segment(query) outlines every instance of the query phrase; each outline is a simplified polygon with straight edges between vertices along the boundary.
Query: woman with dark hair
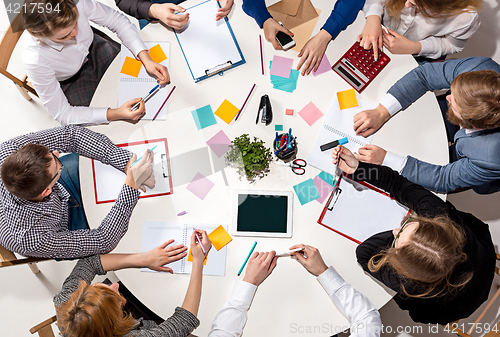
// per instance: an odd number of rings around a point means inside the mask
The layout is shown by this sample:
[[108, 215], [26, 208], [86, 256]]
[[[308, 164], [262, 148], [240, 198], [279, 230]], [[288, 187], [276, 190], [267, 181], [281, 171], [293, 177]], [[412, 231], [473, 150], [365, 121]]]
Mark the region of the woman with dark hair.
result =
[[414, 214], [405, 218], [400, 228], [376, 234], [359, 245], [356, 251], [357, 259], [364, 270], [396, 292], [395, 301], [401, 309], [408, 310], [411, 317], [415, 322], [446, 324], [469, 316], [487, 299], [494, 276], [496, 257], [488, 225], [470, 214], [458, 211], [451, 203], [445, 202], [429, 191], [419, 185], [412, 183], [388, 167], [359, 162], [353, 154], [346, 148], [339, 146], [332, 153], [333, 161], [335, 165], [339, 156], [339, 168], [350, 175], [354, 181], [365, 181], [388, 192], [394, 198], [411, 209]]

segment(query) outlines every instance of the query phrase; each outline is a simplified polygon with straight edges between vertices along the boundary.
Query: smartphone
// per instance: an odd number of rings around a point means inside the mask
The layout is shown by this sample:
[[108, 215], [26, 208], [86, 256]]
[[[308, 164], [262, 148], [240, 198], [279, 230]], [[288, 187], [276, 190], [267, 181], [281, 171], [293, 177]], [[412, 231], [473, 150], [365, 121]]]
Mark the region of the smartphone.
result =
[[277, 35], [276, 33], [276, 38], [279, 43], [284, 50], [290, 49], [290, 48], [294, 47], [296, 43], [295, 42], [292, 37], [280, 31], [278, 31]]

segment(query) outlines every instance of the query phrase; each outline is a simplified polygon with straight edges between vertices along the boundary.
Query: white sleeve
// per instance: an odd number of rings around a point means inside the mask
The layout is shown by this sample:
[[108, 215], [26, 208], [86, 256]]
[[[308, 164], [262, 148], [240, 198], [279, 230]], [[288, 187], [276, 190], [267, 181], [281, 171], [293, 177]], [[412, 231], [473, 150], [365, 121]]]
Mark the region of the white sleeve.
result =
[[379, 313], [371, 303], [365, 296], [354, 289], [352, 285], [346, 283], [331, 265], [326, 271], [319, 275], [317, 279], [326, 291], [337, 308], [348, 320], [351, 325], [351, 337], [379, 337], [382, 324]]
[[396, 171], [400, 173], [402, 173], [401, 172], [405, 166], [408, 158], [407, 156], [401, 156], [396, 154], [389, 151], [388, 150], [382, 164], [383, 166], [387, 166]]
[[383, 16], [384, 10], [384, 6], [385, 0], [367, 0], [362, 10], [364, 12], [365, 18], [371, 15], [376, 15], [381, 18]]
[[208, 337], [238, 337], [242, 335], [243, 329], [247, 319], [247, 314], [258, 286], [239, 280], [235, 284], [230, 298], [217, 314], [213, 322], [211, 330]]
[[127, 17], [121, 13], [95, 0], [80, 0], [82, 2], [82, 7], [88, 19], [97, 24], [107, 28], [116, 33], [125, 46], [137, 57], [138, 53], [143, 50], [147, 50], [147, 48], [140, 37], [137, 27], [133, 25]]
[[388, 111], [389, 112], [391, 117], [395, 114], [402, 109], [402, 107], [400, 103], [394, 96], [389, 93], [387, 93], [379, 103], [385, 107]]

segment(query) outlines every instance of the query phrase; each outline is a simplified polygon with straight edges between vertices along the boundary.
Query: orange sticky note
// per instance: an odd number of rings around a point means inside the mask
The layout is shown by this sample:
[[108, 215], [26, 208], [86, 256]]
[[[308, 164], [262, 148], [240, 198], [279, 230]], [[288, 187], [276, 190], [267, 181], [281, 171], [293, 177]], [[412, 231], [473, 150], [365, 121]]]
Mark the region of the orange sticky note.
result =
[[120, 72], [127, 75], [132, 76], [137, 78], [141, 69], [142, 65], [142, 62], [135, 59], [127, 56], [122, 67]]
[[293, 115], [294, 114], [294, 110], [292, 109], [286, 109], [286, 110], [285, 114], [288, 115]]
[[167, 59], [167, 57], [159, 44], [157, 44], [149, 50], [149, 54], [152, 60], [156, 62], [156, 63], [160, 63], [165, 60]]
[[356, 96], [354, 89], [344, 90], [346, 91], [337, 92], [337, 95], [340, 109], [346, 109], [359, 106], [358, 105], [358, 104]]
[[219, 227], [218, 227], [208, 235], [208, 237], [212, 244], [216, 249], [218, 251], [230, 242], [232, 241], [232, 238], [227, 232], [221, 224]]
[[233, 105], [233, 104], [226, 100], [224, 100], [222, 104], [219, 107], [219, 108], [213, 113], [219, 117], [228, 124], [230, 123], [237, 113], [238, 113], [239, 109]]
[[[193, 262], [193, 257], [191, 251], [191, 250], [190, 248], [187, 261], [192, 262]], [[204, 264], [205, 266], [207, 262], [207, 258], [209, 253], [208, 252], [204, 260]]]

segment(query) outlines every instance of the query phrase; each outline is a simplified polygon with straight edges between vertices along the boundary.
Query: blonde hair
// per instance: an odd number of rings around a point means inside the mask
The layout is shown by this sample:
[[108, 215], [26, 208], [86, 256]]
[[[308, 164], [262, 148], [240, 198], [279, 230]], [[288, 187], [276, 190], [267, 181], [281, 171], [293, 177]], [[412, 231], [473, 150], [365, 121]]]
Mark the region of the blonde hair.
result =
[[[25, 29], [33, 36], [41, 38], [49, 38], [54, 35], [57, 30], [66, 28], [77, 22], [79, 15], [79, 13], [74, 0], [25, 0], [26, 10], [21, 11]], [[43, 9], [39, 11], [37, 6]]]
[[466, 238], [462, 230], [450, 219], [446, 217], [427, 218], [416, 216], [412, 216], [419, 225], [410, 238], [409, 242], [397, 248], [389, 248], [374, 256], [369, 260], [368, 267], [371, 272], [378, 272], [384, 265], [392, 268], [397, 275], [403, 279], [401, 286], [403, 293], [409, 297], [428, 298], [444, 295], [454, 291], [465, 285], [472, 277], [472, 273], [466, 273], [453, 278], [453, 272], [457, 266], [467, 260], [467, 256], [463, 251]]
[[61, 335], [69, 337], [88, 336], [111, 337], [122, 336], [130, 332], [136, 325], [136, 321], [131, 314], [124, 314], [123, 307], [126, 301], [124, 297], [120, 295], [110, 288], [101, 286], [91, 286], [82, 280], [78, 289], [72, 294], [71, 298], [60, 306], [57, 310], [58, 319], [57, 324], [61, 331]]
[[[457, 15], [463, 12], [470, 12], [479, 10], [483, 3], [483, 0], [414, 0], [415, 5], [417, 5], [423, 16], [434, 18], [444, 17]], [[404, 9], [406, 0], [386, 0], [385, 7], [388, 13], [391, 18], [399, 18], [402, 10]]]

